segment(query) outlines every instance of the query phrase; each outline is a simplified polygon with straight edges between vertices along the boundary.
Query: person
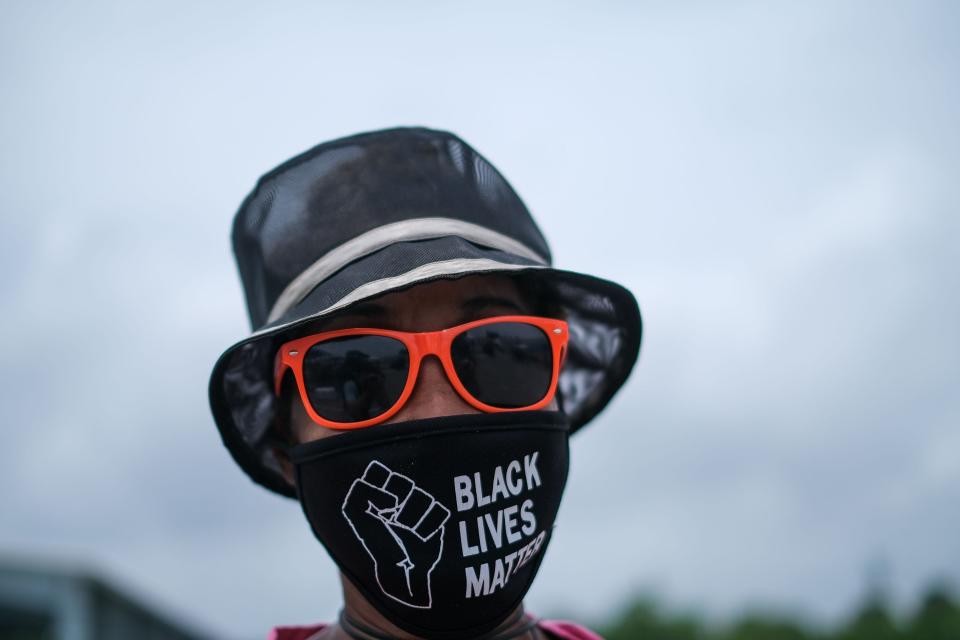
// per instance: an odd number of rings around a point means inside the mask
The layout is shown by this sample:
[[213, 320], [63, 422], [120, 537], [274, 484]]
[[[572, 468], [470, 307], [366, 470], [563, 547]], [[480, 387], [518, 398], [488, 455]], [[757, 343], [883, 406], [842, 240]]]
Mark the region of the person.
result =
[[[320, 144], [266, 173], [239, 207], [231, 236], [254, 333], [225, 350], [214, 366], [209, 387], [211, 409], [226, 449], [256, 484], [299, 501], [310, 528], [339, 568], [344, 602], [337, 622], [303, 627], [277, 627], [270, 636], [279, 640], [362, 639], [582, 639], [599, 637], [575, 623], [538, 620], [522, 604], [550, 541], [567, 477], [570, 435], [592, 420], [625, 382], [639, 354], [642, 319], [634, 296], [622, 286], [597, 277], [552, 267], [549, 247], [522, 200], [494, 166], [454, 133], [417, 127], [403, 127], [358, 134]], [[593, 238], [598, 220], [591, 211], [583, 233]]]

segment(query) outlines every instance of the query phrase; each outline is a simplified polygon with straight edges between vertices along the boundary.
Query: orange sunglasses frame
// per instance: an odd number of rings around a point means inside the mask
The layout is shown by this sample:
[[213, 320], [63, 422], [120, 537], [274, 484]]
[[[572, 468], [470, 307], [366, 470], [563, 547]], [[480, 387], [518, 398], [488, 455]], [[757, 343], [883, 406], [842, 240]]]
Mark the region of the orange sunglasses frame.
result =
[[[555, 396], [560, 371], [565, 358], [569, 335], [567, 322], [559, 319], [520, 315], [506, 315], [486, 318], [431, 332], [410, 332], [370, 328], [351, 328], [318, 333], [286, 342], [278, 350], [274, 366], [275, 392], [279, 397], [283, 377], [288, 369], [293, 371], [303, 405], [311, 419], [318, 424], [332, 429], [347, 430], [372, 426], [386, 421], [404, 406], [415, 388], [423, 358], [432, 354], [439, 359], [450, 383], [460, 396], [474, 408], [488, 413], [537, 410], [544, 408]], [[410, 362], [405, 385], [399, 398], [388, 410], [374, 418], [355, 422], [337, 422], [326, 419], [315, 412], [306, 392], [302, 368], [305, 355], [310, 348], [321, 342], [341, 337], [359, 335], [386, 336], [402, 342], [408, 350]], [[515, 408], [501, 408], [486, 404], [471, 395], [457, 376], [451, 357], [451, 346], [454, 339], [464, 332], [476, 327], [504, 322], [517, 322], [532, 325], [542, 330], [551, 343], [553, 368], [550, 385], [543, 399], [530, 406]]]

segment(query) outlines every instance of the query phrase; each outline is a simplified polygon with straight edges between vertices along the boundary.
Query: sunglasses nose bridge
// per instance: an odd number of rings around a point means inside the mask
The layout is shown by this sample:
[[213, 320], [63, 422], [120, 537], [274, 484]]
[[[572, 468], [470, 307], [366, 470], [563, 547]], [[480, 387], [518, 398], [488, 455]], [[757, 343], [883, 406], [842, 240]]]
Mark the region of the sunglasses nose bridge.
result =
[[443, 336], [441, 332], [429, 332], [414, 334], [414, 338], [416, 347], [419, 352], [421, 357], [432, 354], [442, 359]]
[[447, 378], [450, 375], [445, 364], [446, 358], [444, 353], [445, 347], [445, 335], [443, 331], [438, 331], [434, 332], [429, 332], [417, 333], [413, 335], [415, 346], [419, 355], [417, 369], [421, 367], [425, 359], [429, 356], [434, 356], [443, 369]]

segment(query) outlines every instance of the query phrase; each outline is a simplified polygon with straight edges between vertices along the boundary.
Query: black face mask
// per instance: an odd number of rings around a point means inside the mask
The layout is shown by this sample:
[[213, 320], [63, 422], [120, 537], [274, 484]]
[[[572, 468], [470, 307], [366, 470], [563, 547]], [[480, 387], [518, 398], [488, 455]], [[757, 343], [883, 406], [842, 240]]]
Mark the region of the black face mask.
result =
[[295, 465], [298, 495], [313, 532], [345, 575], [381, 614], [405, 631], [431, 639], [479, 638], [501, 624], [519, 606], [537, 571], [550, 536], [566, 480], [568, 468], [568, 418], [561, 412], [534, 411], [449, 416], [373, 426], [293, 447], [288, 451]]

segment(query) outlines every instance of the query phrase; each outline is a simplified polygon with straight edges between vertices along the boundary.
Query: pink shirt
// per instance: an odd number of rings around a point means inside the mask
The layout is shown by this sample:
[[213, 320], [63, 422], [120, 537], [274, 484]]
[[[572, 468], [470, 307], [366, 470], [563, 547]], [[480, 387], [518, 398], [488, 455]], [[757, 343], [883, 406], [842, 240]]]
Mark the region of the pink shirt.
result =
[[[550, 637], [556, 640], [603, 640], [600, 636], [589, 630], [572, 622], [560, 621], [549, 621], [543, 620], [538, 623], [538, 627]], [[286, 626], [273, 628], [267, 640], [309, 640], [310, 637], [326, 628], [325, 624], [308, 626]]]

